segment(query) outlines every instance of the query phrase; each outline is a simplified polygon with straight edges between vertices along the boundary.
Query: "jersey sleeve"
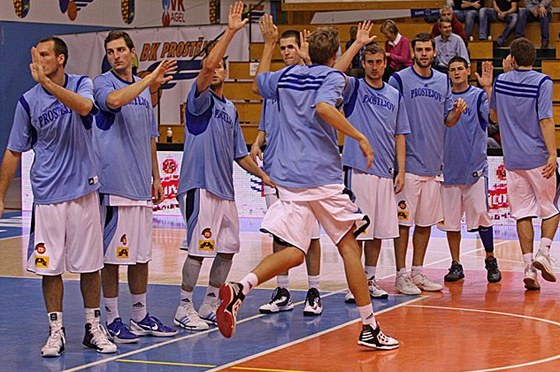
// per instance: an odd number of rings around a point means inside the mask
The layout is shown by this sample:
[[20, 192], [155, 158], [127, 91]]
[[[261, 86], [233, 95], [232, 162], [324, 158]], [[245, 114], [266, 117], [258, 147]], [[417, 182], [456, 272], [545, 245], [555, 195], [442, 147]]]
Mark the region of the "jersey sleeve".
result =
[[343, 103], [346, 104], [350, 101], [354, 92], [356, 85], [358, 82], [356, 78], [354, 77], [348, 76], [347, 78], [348, 80], [346, 85], [343, 91]]
[[259, 124], [258, 130], [261, 131], [266, 132], [266, 128], [267, 122], [266, 124], [267, 119], [267, 115], [268, 107], [267, 109], [268, 103], [269, 101], [265, 99], [262, 104], [261, 114]]
[[482, 130], [486, 132], [488, 126], [489, 114], [489, 105], [487, 93], [483, 90], [480, 94], [478, 102], [478, 117], [480, 125]]
[[537, 113], [538, 119], [541, 120], [553, 117], [552, 105], [553, 91], [553, 84], [551, 79], [547, 75], [542, 81], [539, 86], [538, 98]]
[[395, 73], [389, 78], [388, 84], [395, 88], [396, 89], [402, 94], [403, 94], [403, 86], [401, 78], [399, 74]]
[[187, 97], [187, 109], [192, 115], [198, 116], [202, 114], [207, 111], [211, 104], [212, 97], [209, 86], [206, 90], [201, 92], [197, 92], [197, 86], [195, 81], [191, 88]]
[[257, 75], [257, 82], [261, 96], [266, 99], [277, 99], [277, 89], [279, 80], [283, 73], [284, 69], [274, 72], [267, 72], [261, 73]]
[[489, 108], [493, 110], [496, 110], [496, 82], [498, 81], [498, 77], [494, 82], [493, 84], [493, 88], [491, 94], [491, 98], [489, 104]]
[[443, 118], [444, 122], [450, 112], [452, 111], [453, 107], [453, 102], [451, 86], [450, 87], [449, 79], [445, 79], [447, 80], [447, 86], [445, 99], [444, 106], [444, 116]]
[[159, 136], [158, 125], [154, 110], [152, 106], [150, 104], [150, 108], [149, 110], [151, 118], [151, 136], [152, 138], [156, 138]]
[[245, 141], [243, 135], [239, 122], [239, 116], [237, 110], [236, 112], [234, 136], [235, 137], [234, 150], [234, 158], [237, 159], [242, 158], [248, 155], [247, 146]]
[[82, 97], [90, 100], [93, 104], [92, 108], [89, 115], [97, 115], [100, 111], [95, 101], [94, 94], [93, 83], [90, 78], [86, 76], [82, 76], [79, 80], [77, 85], [77, 89], [76, 93]]
[[399, 100], [398, 107], [397, 120], [395, 134], [411, 134], [410, 124], [402, 95], [399, 94]]
[[327, 74], [323, 82], [319, 88], [316, 96], [314, 104], [315, 106], [320, 103], [323, 102], [331, 105], [337, 107], [342, 103], [342, 97], [346, 82], [345, 76], [341, 72], [334, 71]]
[[109, 108], [106, 101], [108, 95], [117, 89], [113, 84], [113, 82], [105, 75], [101, 75], [94, 79], [93, 85], [94, 101], [99, 109], [103, 111], [114, 113], [119, 112], [121, 108], [113, 109]]
[[29, 104], [22, 95], [16, 107], [13, 124], [8, 142], [7, 149], [17, 152], [24, 152], [29, 151], [32, 147], [35, 139], [33, 137], [34, 129], [31, 124]]

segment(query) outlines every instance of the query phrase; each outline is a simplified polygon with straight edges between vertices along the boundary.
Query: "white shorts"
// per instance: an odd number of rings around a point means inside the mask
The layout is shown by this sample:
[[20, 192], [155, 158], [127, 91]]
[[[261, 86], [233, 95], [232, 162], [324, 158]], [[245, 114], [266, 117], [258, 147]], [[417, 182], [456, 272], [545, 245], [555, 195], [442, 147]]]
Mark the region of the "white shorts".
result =
[[111, 195], [102, 195], [101, 212], [104, 229], [103, 235], [104, 257], [104, 262], [108, 264], [123, 265], [132, 265], [138, 263], [148, 263], [152, 258], [152, 223], [153, 211], [151, 201], [139, 201]]
[[403, 189], [396, 195], [399, 224], [405, 226], [412, 226], [414, 222], [418, 226], [425, 227], [432, 226], [443, 220], [443, 212], [441, 204], [441, 194], [440, 192], [442, 180], [440, 176], [421, 176], [405, 173], [405, 184]]
[[556, 203], [556, 175], [548, 179], [544, 178], [541, 173], [544, 166], [529, 170], [507, 170], [507, 178], [508, 196], [511, 215], [515, 220], [530, 217], [539, 217], [543, 219], [547, 219], [554, 216], [559, 213]]
[[482, 227], [489, 227], [493, 225], [488, 210], [487, 183], [487, 177], [480, 177], [477, 182], [471, 185], [442, 185], [441, 193], [444, 216], [444, 221], [437, 226], [444, 231], [453, 231], [457, 232], [461, 230], [461, 217], [465, 214], [468, 231], [475, 231]]
[[234, 254], [239, 252], [240, 247], [238, 210], [234, 201], [226, 200], [216, 196], [204, 189], [192, 189], [185, 193], [178, 195], [180, 209], [187, 227], [187, 231], [185, 239], [181, 245], [181, 249], [188, 250], [190, 255], [202, 257], [215, 257], [216, 253]]
[[[332, 241], [336, 244], [351, 230], [364, 219], [364, 215], [359, 212], [359, 208], [351, 201], [348, 195], [342, 193], [343, 188], [340, 184], [340, 191], [335, 194], [330, 193], [323, 198], [312, 200], [296, 201], [280, 199], [269, 208], [263, 220], [261, 231], [270, 233], [306, 253], [309, 247], [312, 236], [312, 227], [318, 221]], [[310, 190], [314, 190], [317, 196], [324, 192], [325, 186], [311, 189], [305, 189], [306, 195], [310, 195]]]
[[364, 232], [357, 237], [358, 240], [389, 239], [395, 238], [399, 236], [397, 209], [393, 180], [388, 178], [381, 177], [352, 169], [352, 172], [347, 173], [347, 177], [346, 184], [352, 191], [356, 197], [355, 203], [358, 205], [362, 212], [370, 217], [370, 224]]
[[29, 240], [27, 270], [40, 275], [53, 276], [60, 275], [66, 271], [74, 273], [89, 273], [99, 271], [103, 266], [102, 231], [100, 221], [98, 192], [93, 192], [74, 200], [60, 203], [45, 205], [34, 205], [32, 223]]

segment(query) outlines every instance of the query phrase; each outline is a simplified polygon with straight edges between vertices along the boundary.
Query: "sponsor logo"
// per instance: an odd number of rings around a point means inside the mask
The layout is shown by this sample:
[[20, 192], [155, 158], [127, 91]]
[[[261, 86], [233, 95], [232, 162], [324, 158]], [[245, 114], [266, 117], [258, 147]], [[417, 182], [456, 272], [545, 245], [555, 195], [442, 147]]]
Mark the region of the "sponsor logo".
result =
[[215, 243], [214, 240], [199, 240], [199, 249], [202, 251], [214, 251], [214, 247]]
[[28, 15], [30, 8], [30, 0], [13, 0], [13, 4], [15, 13], [19, 18], [24, 18]]
[[172, 158], [168, 158], [164, 160], [162, 164], [162, 170], [167, 174], [171, 174], [175, 172], [177, 170], [178, 166], [176, 160]]
[[120, 242], [125, 246], [129, 245], [127, 243], [127, 238], [126, 234], [123, 234], [120, 239]]
[[206, 228], [201, 232], [203, 233], [201, 233], [204, 238], [209, 239], [212, 237], [212, 232], [210, 228]]
[[402, 200], [398, 202], [398, 205], [399, 209], [404, 210], [407, 208], [407, 205], [405, 200]]
[[49, 266], [49, 257], [47, 256], [35, 256], [35, 267], [40, 268], [48, 268]]
[[59, 4], [60, 10], [63, 14], [66, 14], [71, 21], [75, 21], [79, 12], [86, 7], [95, 0], [59, 0]]
[[128, 259], [129, 257], [129, 248], [127, 247], [118, 247], [116, 253], [116, 257], [119, 259]]
[[398, 211], [397, 214], [399, 220], [405, 221], [409, 219], [409, 212], [405, 211]]
[[166, 27], [172, 25], [186, 25], [186, 12], [184, 4], [184, 0], [162, 0], [162, 10], [163, 8], [162, 17], [162, 25]]
[[46, 248], [44, 243], [42, 242], [35, 244], [35, 250], [36, 250], [38, 254], [44, 254], [46, 252]]

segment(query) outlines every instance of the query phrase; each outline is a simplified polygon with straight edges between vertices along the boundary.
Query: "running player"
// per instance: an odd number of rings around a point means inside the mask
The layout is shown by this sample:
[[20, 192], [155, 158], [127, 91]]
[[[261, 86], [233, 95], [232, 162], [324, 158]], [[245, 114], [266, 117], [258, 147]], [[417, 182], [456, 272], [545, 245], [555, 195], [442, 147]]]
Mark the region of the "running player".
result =
[[333, 29], [320, 29], [309, 35], [309, 52], [313, 66], [300, 65], [290, 66], [273, 73], [268, 72], [278, 33], [270, 15], [261, 17], [260, 26], [266, 42], [252, 89], [267, 99], [277, 99], [280, 121], [286, 125], [279, 126], [278, 141], [275, 146], [271, 175], [279, 190], [279, 199], [267, 212], [262, 224], [262, 230], [273, 234], [286, 248], [267, 257], [238, 283], [227, 282], [220, 289], [221, 302], [217, 313], [220, 332], [226, 337], [231, 337], [235, 330], [237, 312], [243, 300], [251, 289], [280, 273], [303, 263], [311, 237], [311, 228], [317, 219], [336, 245], [343, 259], [349, 287], [355, 296], [363, 326], [358, 343], [366, 347], [385, 350], [394, 349], [399, 346], [398, 341], [382, 333], [374, 315], [365, 275], [360, 261], [359, 248], [354, 235], [360, 233], [360, 229], [356, 230], [356, 224], [362, 224], [364, 217], [344, 192], [341, 168], [342, 164], [337, 143], [337, 129], [356, 140], [367, 159], [367, 167], [372, 166], [373, 152], [366, 137], [352, 126], [336, 107], [342, 103], [342, 93], [347, 79], [342, 73], [331, 68], [334, 64], [339, 45], [338, 32]]
[[[242, 20], [243, 3], [239, 1], [229, 8], [228, 26], [225, 32], [202, 63], [202, 68], [187, 97], [185, 139], [184, 151], [177, 199], [187, 228], [186, 240], [181, 248], [189, 251], [183, 266], [180, 300], [175, 316], [174, 323], [178, 326], [191, 330], [204, 330], [209, 328], [208, 323], [215, 325], [218, 294], [219, 287], [225, 282], [231, 268], [233, 256], [240, 249], [238, 211], [235, 203], [233, 181], [233, 164], [234, 160], [245, 170], [263, 179], [264, 182], [272, 186], [268, 177], [248, 155], [247, 149], [239, 122], [236, 107], [223, 96], [223, 85], [227, 74], [224, 56], [229, 44], [237, 32], [244, 27], [249, 19]], [[203, 302], [197, 314], [193, 304], [193, 290], [196, 285], [204, 258], [214, 258], [210, 274], [209, 282]]]
[[[148, 278], [148, 264], [152, 257], [152, 207], [163, 199], [163, 190], [160, 180], [156, 151], [157, 124], [151, 102], [149, 86], [168, 81], [172, 78], [163, 76], [176, 69], [176, 62], [165, 60], [151, 73], [141, 79], [132, 74], [132, 63], [135, 51], [133, 41], [127, 33], [122, 31], [111, 31], [105, 39], [106, 54], [111, 70], [94, 79], [95, 99], [102, 112], [97, 116], [94, 131], [94, 143], [101, 170], [101, 201], [104, 232], [105, 266], [102, 272], [102, 282], [108, 330], [116, 343], [132, 343], [138, 341], [138, 336], [149, 335], [163, 337], [173, 336], [178, 331], [164, 325], [161, 321], [148, 313], [146, 297]], [[128, 284], [132, 300], [132, 316], [129, 327], [120, 317], [118, 307], [119, 281], [119, 265], [128, 265]], [[152, 202], [152, 186], [156, 194]]]
[[[527, 39], [521, 38], [511, 42], [510, 54], [504, 62], [504, 74], [499, 75], [494, 83], [490, 105], [491, 120], [499, 123], [504, 155], [504, 163], [507, 171], [508, 197], [512, 217], [516, 220], [519, 241], [525, 265], [524, 272], [524, 283], [527, 290], [540, 290], [536, 270], [540, 270], [545, 280], [555, 282], [556, 278], [550, 260], [550, 247], [558, 226], [559, 212], [555, 202], [557, 161], [555, 129], [552, 107], [552, 97], [553, 85], [549, 76], [532, 70], [536, 57], [535, 46]], [[533, 220], [536, 216], [542, 218], [540, 249], [533, 258], [533, 241], [534, 237]]]
[[488, 99], [492, 90], [492, 63], [486, 60], [482, 65], [482, 76], [476, 74], [482, 89], [469, 85], [468, 81], [471, 71], [467, 60], [457, 55], [449, 60], [449, 77], [452, 83], [452, 98], [456, 100], [462, 98], [466, 102], [468, 107], [462, 115], [458, 123], [453, 127], [446, 129], [444, 148], [444, 180], [441, 192], [444, 220], [438, 227], [446, 232], [452, 261], [449, 271], [443, 279], [447, 282], [454, 282], [464, 278], [464, 271], [460, 262], [461, 218], [465, 214], [468, 231], [478, 231], [486, 253], [485, 264], [488, 282], [495, 283], [502, 279], [494, 253], [493, 227], [488, 211], [487, 191], [488, 175], [487, 149]]
[[[443, 219], [440, 191], [443, 166], [443, 149], [445, 128], [456, 124], [466, 107], [464, 100], [460, 98], [453, 102], [451, 98], [451, 88], [446, 75], [432, 69], [433, 61], [436, 53], [434, 41], [429, 34], [419, 33], [412, 41], [414, 65], [392, 75], [388, 83], [398, 89], [402, 94], [409, 119], [411, 131], [406, 140], [406, 164], [405, 185], [402, 190], [396, 197], [398, 205], [399, 235], [395, 242], [395, 250], [397, 274], [395, 287], [400, 293], [410, 295], [420, 294], [420, 290], [429, 291], [440, 291], [443, 286], [430, 280], [422, 271], [425, 256], [431, 232], [431, 227]], [[411, 276], [406, 273], [405, 263], [410, 227], [415, 224], [413, 236], [413, 256]]]
[[99, 271], [103, 266], [102, 232], [99, 222], [98, 194], [99, 184], [91, 140], [93, 116], [99, 111], [94, 102], [92, 81], [86, 76], [66, 74], [64, 68], [68, 59], [68, 49], [63, 40], [55, 37], [43, 38], [31, 51], [32, 61], [30, 65], [31, 75], [38, 84], [22, 95], [17, 104], [11, 133], [0, 171], [0, 217], [3, 210], [3, 203], [7, 189], [21, 159], [21, 153], [33, 149], [35, 157], [30, 176], [34, 199], [33, 215], [29, 242], [27, 269], [42, 276], [43, 295], [49, 320], [49, 336], [41, 351], [42, 357], [58, 357], [64, 352], [66, 340], [62, 317], [63, 297], [63, 285], [62, 274], [65, 270], [80, 274], [80, 284], [85, 312], [85, 334], [82, 345], [102, 353], [116, 353], [116, 345], [109, 341], [100, 323], [100, 278]]

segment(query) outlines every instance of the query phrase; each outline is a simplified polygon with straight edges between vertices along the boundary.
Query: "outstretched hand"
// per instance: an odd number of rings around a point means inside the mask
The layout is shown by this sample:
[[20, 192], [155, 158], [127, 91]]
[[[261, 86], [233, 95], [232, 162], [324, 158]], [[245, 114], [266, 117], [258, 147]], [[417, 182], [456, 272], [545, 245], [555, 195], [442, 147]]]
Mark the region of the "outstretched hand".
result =
[[378, 36], [374, 35], [370, 37], [370, 33], [373, 28], [373, 22], [367, 20], [363, 22], [358, 24], [358, 28], [356, 36], [356, 42], [363, 44], [361, 45], [366, 45], [374, 41], [377, 37]]
[[244, 27], [249, 20], [248, 18], [243, 20], [242, 18], [244, 6], [242, 1], [238, 1], [229, 7], [228, 22], [228, 28], [232, 30], [237, 31]]
[[482, 75], [479, 75], [478, 72], [475, 72], [475, 75], [480, 86], [484, 87], [488, 87], [492, 86], [493, 80], [493, 66], [491, 61], [486, 61], [482, 62]]
[[169, 81], [173, 79], [174, 75], [167, 75], [177, 70], [177, 60], [166, 60], [168, 59], [162, 61], [154, 71], [150, 74], [153, 79], [151, 86], [158, 86], [164, 84]]
[[265, 43], [271, 44], [275, 44], [277, 42], [279, 33], [277, 26], [273, 22], [272, 16], [268, 14], [264, 14], [259, 21], [259, 26]]
[[461, 114], [466, 110], [467, 106], [467, 104], [465, 100], [461, 98], [458, 98], [453, 104], [453, 111], [459, 114]]
[[32, 47], [31, 50], [32, 63], [29, 64], [30, 70], [31, 73], [33, 78], [37, 83], [42, 84], [47, 78], [42, 65], [40, 62], [39, 52], [37, 51], [36, 47]]

